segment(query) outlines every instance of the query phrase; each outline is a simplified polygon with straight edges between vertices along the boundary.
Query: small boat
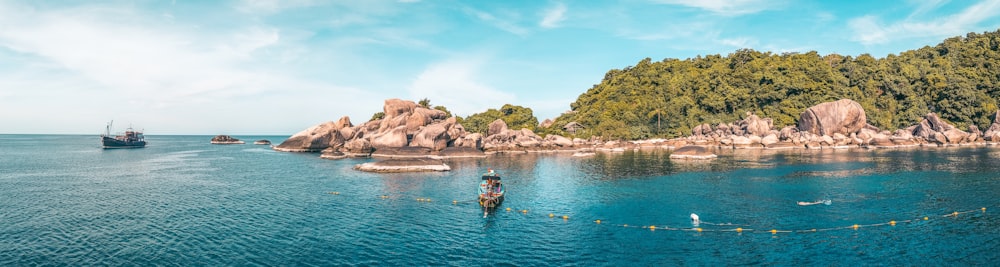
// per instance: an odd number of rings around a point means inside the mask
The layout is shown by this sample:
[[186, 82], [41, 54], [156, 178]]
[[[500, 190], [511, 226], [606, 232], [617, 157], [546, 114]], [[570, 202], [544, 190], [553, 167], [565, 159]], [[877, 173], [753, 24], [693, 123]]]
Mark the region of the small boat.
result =
[[105, 133], [101, 135], [102, 143], [103, 148], [143, 148], [146, 144], [142, 131], [136, 131], [129, 127], [123, 134], [111, 136], [111, 130], [113, 121], [108, 123]]
[[491, 170], [488, 173], [483, 175], [481, 183], [479, 185], [479, 203], [484, 210], [484, 217], [492, 210], [499, 206], [504, 201], [505, 189], [501, 181], [501, 177]]

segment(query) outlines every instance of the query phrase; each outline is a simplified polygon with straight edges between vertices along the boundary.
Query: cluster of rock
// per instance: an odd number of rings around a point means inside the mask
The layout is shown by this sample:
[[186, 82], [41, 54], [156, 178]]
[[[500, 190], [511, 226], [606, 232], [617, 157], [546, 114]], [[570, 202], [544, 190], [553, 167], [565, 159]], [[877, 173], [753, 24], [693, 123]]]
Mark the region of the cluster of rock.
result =
[[210, 142], [212, 144], [244, 144], [245, 142], [227, 135], [218, 135], [214, 137], [213, 137]]
[[[487, 153], [514, 151], [540, 151], [572, 147], [575, 143], [564, 137], [551, 135], [544, 139], [528, 129], [510, 130], [502, 120], [492, 122], [485, 136], [479, 133], [470, 133], [453, 117], [449, 117], [444, 111], [422, 107], [411, 101], [396, 99], [386, 99], [383, 108], [384, 118], [369, 121], [359, 125], [353, 125], [348, 117], [314, 126], [295, 134], [285, 141], [272, 148], [279, 151], [294, 152], [322, 152], [321, 158], [338, 159], [349, 157], [408, 158], [430, 158], [434, 159], [464, 157], [485, 157]], [[437, 167], [428, 169], [441, 170]]]
[[987, 141], [1000, 141], [1000, 123], [996, 119], [985, 135], [973, 124], [968, 131], [963, 131], [944, 122], [934, 113], [927, 114], [919, 124], [891, 132], [882, 130], [867, 123], [865, 112], [859, 103], [848, 99], [844, 99], [833, 102], [823, 103], [809, 108], [801, 114], [797, 126], [787, 126], [779, 130], [774, 130], [771, 119], [750, 114], [743, 120], [730, 124], [723, 123], [715, 126], [703, 124], [693, 128], [691, 136], [668, 141], [669, 145], [678, 146], [690, 144], [722, 147], [782, 149], [791, 148], [837, 148], [860, 147], [876, 148], [926, 146], [940, 146], [974, 144], [983, 144]]
[[881, 130], [867, 123], [865, 112], [859, 103], [848, 99], [824, 103], [809, 108], [801, 114], [797, 125], [776, 130], [771, 119], [748, 113], [745, 119], [731, 123], [704, 124], [693, 127], [691, 136], [666, 140], [648, 140], [631, 142], [574, 139], [548, 134], [544, 139], [529, 129], [509, 129], [503, 120], [492, 121], [485, 134], [467, 132], [463, 126], [443, 111], [423, 107], [410, 100], [386, 99], [383, 108], [384, 117], [354, 126], [347, 116], [314, 126], [297, 133], [273, 148], [278, 151], [297, 152], [321, 152], [321, 158], [336, 159], [351, 157], [372, 157], [390, 159], [385, 161], [356, 166], [357, 169], [372, 171], [440, 171], [449, 169], [440, 159], [462, 157], [484, 157], [491, 153], [568, 151], [577, 153], [573, 156], [586, 156], [597, 150], [621, 151], [651, 147], [676, 149], [670, 158], [693, 159], [710, 159], [716, 157], [709, 148], [761, 148], [765, 149], [870, 147], [869, 148], [976, 144], [1000, 141], [1000, 110], [985, 133], [973, 126], [966, 132], [944, 122], [934, 113], [927, 114], [919, 124], [892, 132]]

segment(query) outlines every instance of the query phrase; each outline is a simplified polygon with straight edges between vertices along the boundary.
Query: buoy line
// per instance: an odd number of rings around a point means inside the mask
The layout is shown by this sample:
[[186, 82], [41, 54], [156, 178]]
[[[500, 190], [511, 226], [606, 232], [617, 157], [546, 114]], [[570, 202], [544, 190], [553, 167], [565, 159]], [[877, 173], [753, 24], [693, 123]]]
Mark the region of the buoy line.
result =
[[[741, 233], [762, 233], [775, 235], [779, 233], [811, 233], [842, 230], [857, 230], [864, 228], [883, 226], [895, 226], [899, 224], [913, 223], [930, 221], [934, 219], [953, 217], [957, 219], [964, 215], [973, 213], [985, 216], [987, 210], [986, 206], [981, 208], [962, 211], [956, 211], [940, 215], [929, 215], [910, 219], [900, 220], [892, 220], [885, 222], [866, 224], [856, 224], [836, 227], [801, 229], [781, 229], [774, 227], [769, 227], [749, 228], [747, 224], [723, 223], [717, 223], [698, 221], [698, 225], [723, 226], [738, 226], [735, 228], [716, 228], [708, 229], [696, 226], [692, 227], [673, 227], [666, 225], [647, 224], [645, 225], [608, 223], [608, 220], [596, 219], [591, 221], [598, 225], [610, 227], [640, 229], [647, 229], [651, 231], [667, 231], [708, 232], [726, 233], [730, 232]], [[516, 209], [509, 207], [502, 209], [507, 213], [518, 213], [524, 216], [531, 216], [528, 209]], [[552, 219], [558, 218], [568, 222], [572, 216], [566, 215], [558, 215], [555, 213], [540, 213], [547, 214], [545, 217]], [[478, 201], [478, 199], [462, 200], [452, 200], [450, 204], [455, 205], [473, 203]], [[402, 199], [384, 194], [377, 197], [385, 200]], [[418, 202], [434, 202], [431, 198], [420, 197], [414, 199]], [[332, 191], [327, 194], [337, 196], [342, 195], [337, 191]], [[694, 219], [698, 219], [697, 215], [691, 214]]]

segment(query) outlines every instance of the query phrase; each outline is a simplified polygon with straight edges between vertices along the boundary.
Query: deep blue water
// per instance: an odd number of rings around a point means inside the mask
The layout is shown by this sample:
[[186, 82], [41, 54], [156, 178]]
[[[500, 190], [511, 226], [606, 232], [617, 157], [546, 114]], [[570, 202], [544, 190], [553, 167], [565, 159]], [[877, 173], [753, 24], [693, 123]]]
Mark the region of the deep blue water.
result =
[[[71, 265], [182, 266], [255, 265], [499, 266], [605, 265], [616, 266], [711, 265], [998, 265], [1000, 254], [1000, 147], [888, 150], [798, 151], [721, 151], [719, 159], [709, 162], [670, 161], [666, 150], [634, 151], [577, 158], [564, 154], [497, 155], [484, 159], [449, 160], [453, 171], [440, 173], [375, 174], [351, 170], [354, 165], [371, 159], [323, 160], [315, 154], [283, 153], [258, 145], [209, 145], [210, 136], [147, 136], [150, 145], [143, 149], [102, 150], [97, 136], [37, 135], [0, 135], [0, 266]], [[488, 167], [501, 172], [509, 194], [500, 211], [485, 218], [473, 200], [479, 176]], [[697, 213], [703, 221], [701, 232], [692, 230], [689, 214]], [[832, 205], [798, 206], [795, 202], [831, 199]], [[234, 136], [247, 141], [265, 138], [279, 144], [285, 137]], [[877, 225], [894, 220], [895, 226]], [[969, 213], [942, 217], [956, 211]]]

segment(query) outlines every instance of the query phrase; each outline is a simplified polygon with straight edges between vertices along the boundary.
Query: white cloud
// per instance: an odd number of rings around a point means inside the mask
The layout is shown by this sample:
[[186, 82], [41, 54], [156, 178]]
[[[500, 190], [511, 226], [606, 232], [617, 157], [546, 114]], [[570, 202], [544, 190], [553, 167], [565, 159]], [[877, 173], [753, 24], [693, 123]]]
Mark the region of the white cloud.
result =
[[759, 43], [755, 39], [747, 37], [740, 37], [736, 38], [730, 38], [718, 40], [721, 44], [738, 48], [751, 48], [757, 45]]
[[[984, 20], [997, 17], [1000, 12], [1000, 0], [986, 0], [970, 6], [958, 13], [948, 16], [940, 16], [928, 21], [913, 21], [912, 17], [902, 21], [886, 25], [881, 24], [875, 16], [869, 15], [849, 20], [849, 27], [856, 33], [852, 39], [865, 45], [882, 44], [901, 38], [930, 37], [937, 38], [962, 34], [968, 31]], [[914, 13], [927, 12], [928, 8], [921, 6]]]
[[[0, 99], [0, 121], [18, 120], [10, 109], [40, 117], [50, 113], [63, 115], [53, 120], [81, 119], [66, 114], [80, 110], [97, 114], [91, 118], [104, 120], [125, 110], [144, 113], [143, 120], [178, 124], [160, 127], [188, 133], [204, 133], [226, 125], [239, 125], [251, 132], [259, 123], [238, 120], [281, 120], [291, 111], [315, 109], [302, 104], [314, 99], [335, 99], [349, 94], [352, 99], [334, 109], [359, 108], [356, 104], [375, 97], [354, 88], [299, 78], [282, 63], [294, 60], [295, 55], [303, 53], [300, 46], [285, 44], [280, 30], [251, 23], [240, 24], [236, 29], [213, 28], [162, 22], [163, 17], [124, 7], [99, 7], [90, 6], [55, 9], [42, 9], [0, 3], [0, 53], [7, 51], [18, 56], [17, 71], [0, 73], [0, 87], [18, 99], [30, 99], [37, 94], [58, 95], [47, 99], [46, 103], [25, 104], [11, 103], [12, 99]], [[281, 123], [316, 123], [322, 119], [307, 119], [312, 115], [330, 117], [344, 114], [330, 114], [324, 113], [296, 117]], [[275, 109], [288, 112], [267, 112]]]
[[478, 19], [494, 27], [513, 34], [521, 36], [526, 36], [529, 32], [529, 30], [517, 24], [519, 14], [510, 12], [502, 13], [503, 17], [499, 17], [493, 14], [475, 9], [470, 7], [466, 7], [462, 9], [468, 14], [472, 15]]
[[432, 64], [425, 69], [413, 82], [409, 87], [410, 96], [414, 99], [428, 98], [435, 105], [445, 106], [455, 114], [465, 116], [484, 111], [489, 108], [498, 108], [506, 103], [511, 103], [515, 98], [514, 96], [500, 91], [482, 82], [479, 75], [485, 60], [478, 58], [465, 57], [461, 60], [449, 60]]
[[323, 3], [323, 1], [311, 0], [243, 0], [237, 3], [237, 9], [241, 10], [241, 11], [250, 13], [269, 14], [277, 13], [287, 9], [314, 6]]
[[707, 10], [714, 13], [726, 16], [735, 16], [756, 13], [765, 10], [775, 8], [783, 4], [782, 1], [754, 0], [700, 0], [696, 1], [682, 0], [654, 0], [654, 2], [659, 3], [692, 7]]
[[544, 28], [554, 28], [559, 27], [559, 23], [565, 20], [565, 14], [567, 10], [566, 5], [562, 3], [558, 3], [557, 5], [545, 13], [545, 15], [539, 25]]

